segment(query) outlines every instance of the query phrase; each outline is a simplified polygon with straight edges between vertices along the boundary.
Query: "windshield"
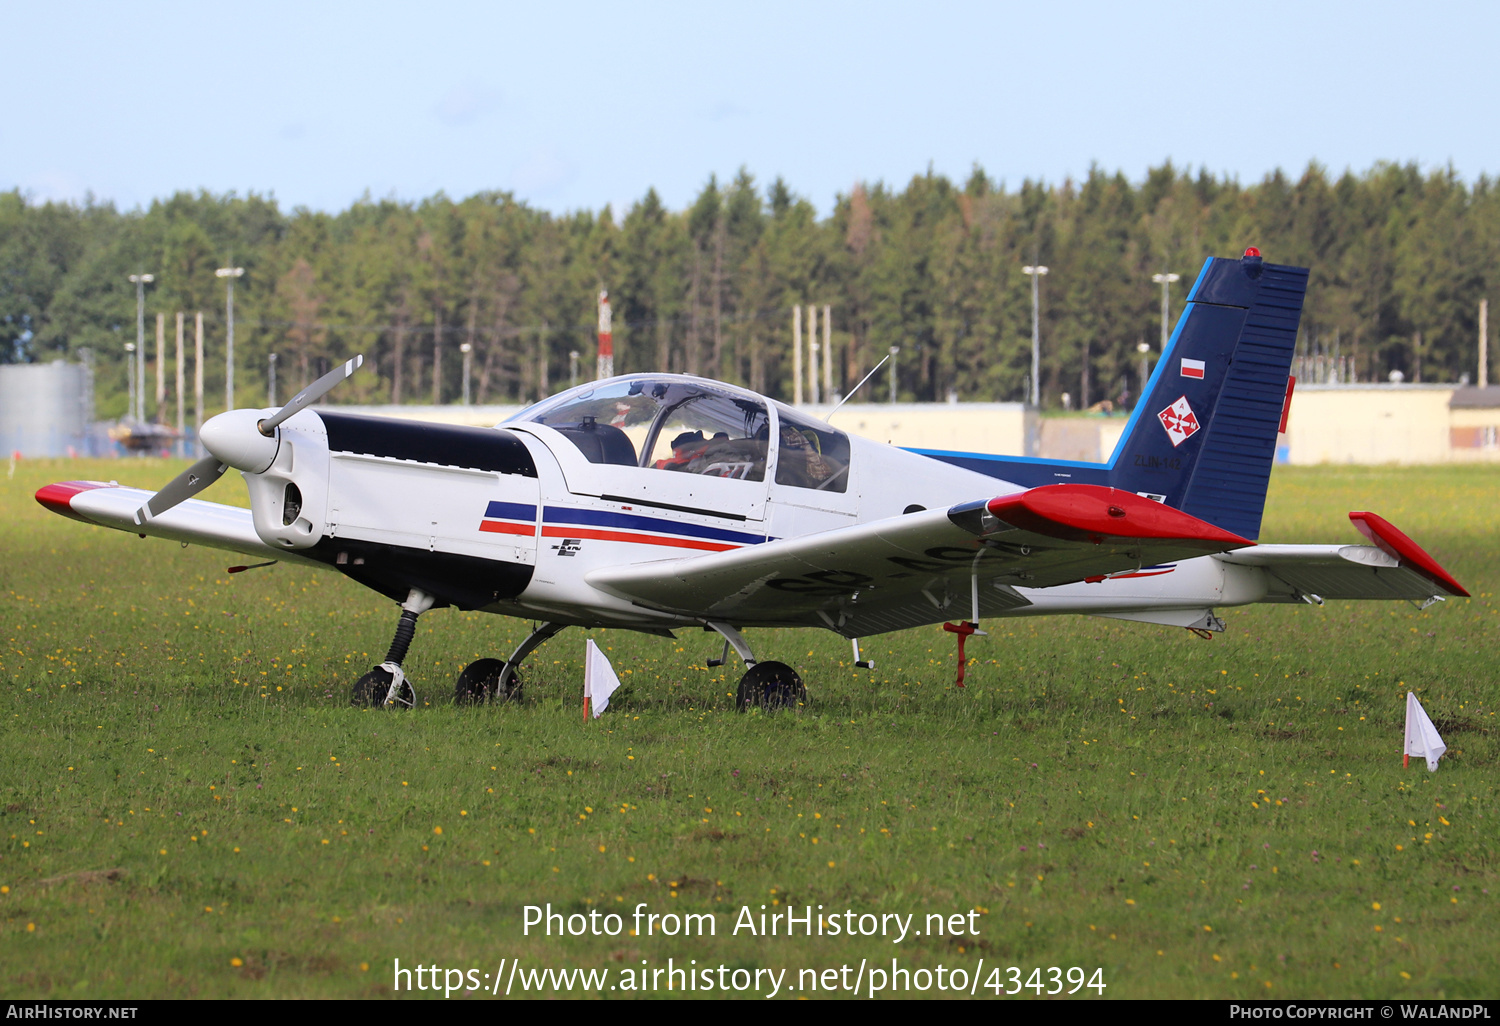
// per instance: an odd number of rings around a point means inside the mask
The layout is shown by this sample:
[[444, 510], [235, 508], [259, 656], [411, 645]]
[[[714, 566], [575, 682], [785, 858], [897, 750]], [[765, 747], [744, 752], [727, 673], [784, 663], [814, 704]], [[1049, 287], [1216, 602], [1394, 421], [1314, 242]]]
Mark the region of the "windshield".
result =
[[566, 393], [519, 414], [513, 421], [538, 423], [554, 428], [570, 440], [593, 463], [604, 463], [754, 481], [763, 481], [770, 430], [765, 404], [755, 397], [737, 394], [698, 381], [644, 378], [619, 380]]

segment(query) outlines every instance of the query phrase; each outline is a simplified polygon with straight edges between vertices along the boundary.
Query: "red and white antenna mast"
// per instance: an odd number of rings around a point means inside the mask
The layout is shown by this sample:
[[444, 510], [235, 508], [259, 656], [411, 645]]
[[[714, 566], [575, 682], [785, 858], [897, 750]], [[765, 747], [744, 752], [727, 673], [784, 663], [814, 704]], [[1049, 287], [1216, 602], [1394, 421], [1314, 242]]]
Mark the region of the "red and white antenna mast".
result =
[[598, 322], [598, 343], [597, 378], [602, 379], [614, 376], [614, 360], [611, 325], [611, 310], [607, 290], [600, 290], [598, 300], [599, 317]]

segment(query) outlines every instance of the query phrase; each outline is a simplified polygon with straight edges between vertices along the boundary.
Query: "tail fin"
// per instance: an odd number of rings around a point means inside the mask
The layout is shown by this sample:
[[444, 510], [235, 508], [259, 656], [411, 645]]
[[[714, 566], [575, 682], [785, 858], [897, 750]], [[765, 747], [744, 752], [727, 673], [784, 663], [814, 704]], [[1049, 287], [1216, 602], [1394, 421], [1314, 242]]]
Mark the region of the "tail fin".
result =
[[1210, 258], [1188, 296], [1186, 308], [1111, 459], [1109, 484], [1122, 489], [1165, 496], [1165, 501], [1197, 517], [1253, 540], [1258, 536], [1308, 274], [1307, 269], [1266, 264], [1253, 252], [1240, 260]]
[[1243, 537], [1257, 539], [1308, 276], [1307, 269], [1264, 263], [1252, 249], [1241, 259], [1209, 258], [1189, 294], [1184, 311], [1108, 463], [1100, 464], [924, 451], [926, 455], [1026, 486], [1064, 482], [1103, 484], [1152, 497]]

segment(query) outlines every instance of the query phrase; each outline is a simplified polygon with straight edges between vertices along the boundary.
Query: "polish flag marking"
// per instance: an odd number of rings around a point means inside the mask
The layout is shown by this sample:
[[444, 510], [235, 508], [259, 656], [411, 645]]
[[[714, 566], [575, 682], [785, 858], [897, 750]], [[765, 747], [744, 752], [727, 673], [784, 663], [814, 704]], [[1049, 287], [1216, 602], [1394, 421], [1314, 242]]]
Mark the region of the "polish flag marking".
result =
[[1203, 361], [1184, 358], [1180, 360], [1180, 373], [1182, 377], [1197, 379], [1203, 379], [1205, 375], [1205, 362]]
[[1200, 425], [1184, 395], [1171, 405], [1158, 413], [1158, 417], [1175, 448], [1200, 429]]

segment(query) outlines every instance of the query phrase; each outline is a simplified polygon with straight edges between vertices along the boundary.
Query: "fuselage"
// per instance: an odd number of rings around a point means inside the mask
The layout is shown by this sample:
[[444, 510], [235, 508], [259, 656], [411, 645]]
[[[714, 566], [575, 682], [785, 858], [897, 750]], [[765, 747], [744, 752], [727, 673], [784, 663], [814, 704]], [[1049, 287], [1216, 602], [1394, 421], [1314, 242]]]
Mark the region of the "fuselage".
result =
[[[685, 375], [638, 375], [592, 383], [548, 399], [495, 428], [468, 428], [346, 415], [325, 407], [296, 414], [280, 426], [276, 456], [263, 473], [247, 474], [256, 532], [268, 545], [327, 565], [399, 601], [417, 587], [445, 604], [560, 623], [665, 630], [701, 622], [633, 603], [588, 584], [590, 571], [752, 546], [1025, 490], [1021, 486], [857, 436], [746, 390]], [[1258, 601], [1266, 592], [1259, 571], [1203, 557], [1060, 587], [1018, 590], [1031, 602], [1005, 614], [1098, 613], [1195, 627], [1212, 606]]]

